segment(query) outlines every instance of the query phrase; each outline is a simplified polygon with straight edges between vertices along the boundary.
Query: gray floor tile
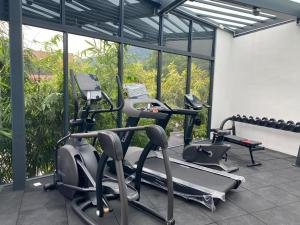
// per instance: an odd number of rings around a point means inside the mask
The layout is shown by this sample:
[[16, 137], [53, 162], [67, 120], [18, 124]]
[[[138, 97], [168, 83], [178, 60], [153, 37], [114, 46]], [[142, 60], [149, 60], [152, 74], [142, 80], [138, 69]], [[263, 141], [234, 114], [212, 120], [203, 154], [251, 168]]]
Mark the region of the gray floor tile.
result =
[[243, 216], [242, 216], [225, 220], [221, 221], [218, 222], [218, 225], [266, 225], [262, 221], [251, 215], [245, 215]]
[[65, 209], [57, 208], [58, 209], [53, 208], [50, 210], [46, 207], [36, 209], [32, 210], [25, 210], [21, 212], [20, 213], [17, 225], [64, 225], [68, 225], [67, 217]]
[[68, 222], [68, 225], [84, 225], [84, 224], [81, 219], [77, 216], [71, 207], [71, 202], [68, 200], [66, 200], [66, 210]]
[[38, 209], [44, 207], [49, 209], [50, 211], [53, 207], [53, 209], [58, 208], [64, 209], [65, 205], [65, 198], [57, 191], [56, 190], [47, 192], [41, 191], [37, 191], [25, 192], [23, 198], [21, 209], [21, 211]]
[[275, 204], [263, 198], [259, 195], [256, 194], [249, 191], [243, 191], [245, 192], [241, 192], [235, 193], [233, 194], [228, 197], [230, 201], [231, 201], [236, 205], [242, 209], [243, 209], [248, 212], [252, 212], [259, 211], [275, 207]]
[[279, 158], [281, 159], [268, 160], [263, 162], [262, 171], [271, 171], [275, 170], [288, 168], [292, 167], [291, 163], [288, 161], [284, 159], [283, 159]]
[[175, 199], [174, 217], [177, 225], [187, 225], [185, 224], [194, 225], [205, 225], [210, 224], [213, 222], [209, 217], [209, 216], [204, 213], [204, 211], [208, 211], [198, 204], [189, 202], [183, 200]]
[[300, 223], [300, 218], [299, 214], [300, 210], [300, 203], [298, 202], [287, 205], [259, 212], [256, 212], [254, 215], [268, 225], [299, 225]]
[[283, 159], [290, 157], [292, 157], [290, 155], [276, 151], [270, 150], [271, 149], [266, 149], [265, 152], [265, 154], [273, 157], [278, 159], [282, 158]]
[[250, 190], [254, 190], [258, 188], [267, 186], [280, 184], [283, 183], [287, 183], [291, 181], [287, 178], [283, 176], [279, 176], [276, 172], [272, 171], [261, 171], [247, 176], [246, 178], [246, 182], [243, 185], [243, 187]]
[[237, 206], [231, 202], [229, 201], [225, 201], [227, 202], [221, 202], [217, 205], [216, 210], [215, 212], [211, 212], [208, 210], [206, 210], [202, 211], [214, 221], [219, 221], [230, 218], [237, 217], [242, 215], [246, 215], [247, 213], [246, 211]]
[[291, 181], [299, 181], [300, 179], [300, 168], [298, 167], [293, 167], [295, 166], [284, 169], [280, 169], [273, 171], [273, 172], [279, 176], [284, 177], [290, 180]]
[[23, 193], [24, 192], [16, 192], [8, 191], [4, 191], [0, 193], [0, 224], [7, 225], [15, 225], [17, 221], [18, 217], [19, 211], [21, 204]]
[[297, 182], [288, 182], [290, 183], [280, 184], [276, 186], [281, 189], [287, 191], [285, 192], [290, 193], [299, 197], [300, 197], [300, 181], [295, 181]]
[[297, 196], [290, 194], [283, 190], [273, 186], [269, 186], [267, 187], [266, 187], [254, 190], [255, 193], [262, 196], [264, 198], [273, 203], [277, 205], [282, 205], [298, 201], [300, 200]]
[[63, 196], [62, 197], [58, 191], [43, 192], [45, 191], [32, 191], [28, 192], [25, 192], [23, 198], [19, 218], [17, 225], [43, 225], [49, 224], [49, 221], [51, 221], [51, 225], [67, 225], [67, 217], [65, 205], [65, 200]]
[[[200, 204], [188, 201], [182, 200], [184, 199], [175, 198], [174, 205], [174, 217], [176, 221], [176, 224], [180, 224], [184, 225], [186, 223], [192, 225], [204, 225], [214, 222], [203, 212], [208, 210]], [[163, 192], [144, 187], [146, 196], [146, 200], [143, 198], [146, 205], [166, 215], [167, 205], [167, 195]]]
[[290, 156], [284, 159], [292, 163], [293, 165], [296, 161], [296, 157], [294, 156]]

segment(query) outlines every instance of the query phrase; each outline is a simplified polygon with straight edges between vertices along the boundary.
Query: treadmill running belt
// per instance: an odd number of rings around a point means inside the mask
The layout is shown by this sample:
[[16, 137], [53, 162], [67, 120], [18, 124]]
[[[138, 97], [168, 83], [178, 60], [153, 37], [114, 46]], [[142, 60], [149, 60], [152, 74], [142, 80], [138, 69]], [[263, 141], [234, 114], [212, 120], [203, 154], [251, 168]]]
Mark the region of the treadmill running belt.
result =
[[[174, 162], [170, 162], [171, 166], [171, 169], [173, 177], [178, 178], [197, 185], [214, 190], [225, 193], [230, 190], [237, 186], [237, 181], [233, 179], [216, 174], [211, 173], [206, 171], [188, 167], [178, 164]], [[144, 167], [153, 170], [157, 171], [161, 173], [165, 173], [164, 167], [163, 160], [159, 158], [148, 158], [145, 163]]]

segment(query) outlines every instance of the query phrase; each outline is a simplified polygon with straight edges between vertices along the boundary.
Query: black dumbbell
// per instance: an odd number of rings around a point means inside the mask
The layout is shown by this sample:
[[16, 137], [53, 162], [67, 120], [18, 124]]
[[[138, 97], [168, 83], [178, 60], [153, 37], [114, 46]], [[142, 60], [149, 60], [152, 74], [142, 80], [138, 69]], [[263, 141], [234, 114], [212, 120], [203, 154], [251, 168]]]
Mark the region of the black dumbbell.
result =
[[295, 125], [293, 132], [294, 130], [294, 132], [298, 132], [299, 134], [300, 130], [300, 122], [297, 122]]
[[242, 118], [240, 114], [237, 114], [236, 116], [236, 120], [235, 121], [241, 122], [242, 120]]
[[248, 123], [249, 120], [247, 116], [243, 115], [242, 118], [242, 122], [247, 123]]
[[237, 117], [238, 116], [234, 115], [230, 118], [234, 121], [236, 121]]
[[263, 117], [261, 120], [261, 124], [260, 122], [261, 126], [267, 126], [268, 122], [269, 121], [267, 117]]
[[267, 122], [266, 126], [272, 128], [274, 128], [275, 127], [277, 122], [274, 118], [270, 118]]
[[275, 124], [275, 128], [278, 129], [283, 129], [286, 125], [285, 121], [281, 119], [279, 119]]
[[259, 125], [261, 125], [262, 121], [262, 119], [258, 117], [256, 117], [254, 123], [254, 124]]
[[253, 116], [249, 116], [248, 123], [253, 124], [255, 124], [255, 120]]
[[294, 130], [296, 126], [294, 122], [292, 121], [287, 121], [285, 124], [284, 128], [282, 129], [289, 131], [293, 131]]

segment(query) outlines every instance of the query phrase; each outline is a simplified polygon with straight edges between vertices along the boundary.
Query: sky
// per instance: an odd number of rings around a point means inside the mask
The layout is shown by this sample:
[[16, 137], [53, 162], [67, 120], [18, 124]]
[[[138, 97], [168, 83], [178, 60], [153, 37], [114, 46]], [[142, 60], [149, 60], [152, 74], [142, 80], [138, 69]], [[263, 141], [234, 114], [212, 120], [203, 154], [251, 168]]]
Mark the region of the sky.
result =
[[[23, 25], [24, 46], [35, 50], [41, 50], [41, 45], [37, 42], [44, 42], [49, 40], [54, 36], [58, 34], [63, 34], [60, 32], [39, 28]], [[71, 53], [75, 54], [89, 47], [86, 43], [85, 40], [89, 40], [90, 38], [74, 35], [69, 34], [69, 53]], [[60, 48], [62, 48], [62, 42]]]

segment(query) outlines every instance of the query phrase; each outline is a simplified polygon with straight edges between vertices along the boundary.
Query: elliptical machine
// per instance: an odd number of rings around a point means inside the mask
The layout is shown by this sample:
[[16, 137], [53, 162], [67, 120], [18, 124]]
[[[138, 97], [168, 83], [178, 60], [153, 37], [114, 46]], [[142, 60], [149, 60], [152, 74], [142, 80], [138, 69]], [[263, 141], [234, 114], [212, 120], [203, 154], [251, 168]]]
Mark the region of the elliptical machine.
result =
[[[193, 138], [192, 130], [193, 132], [194, 125], [200, 125], [202, 120], [196, 116], [199, 114], [189, 114], [191, 115], [186, 115], [184, 127], [184, 147], [182, 155], [183, 159], [187, 161], [187, 162], [191, 162], [215, 169], [222, 170], [229, 172], [234, 172], [238, 170], [238, 167], [229, 167], [223, 163], [223, 159], [227, 160], [227, 151], [232, 147], [229, 145], [224, 143], [224, 135], [230, 134], [230, 132], [226, 130], [212, 129], [213, 134], [212, 143], [192, 143]], [[210, 107], [204, 104], [194, 95], [190, 94], [186, 94], [184, 100], [185, 107], [188, 109], [192, 109], [196, 111], [199, 111], [203, 109], [203, 107]]]
[[[149, 140], [164, 149], [167, 149], [167, 138], [162, 128], [155, 126], [150, 126], [127, 128], [118, 128], [100, 131], [89, 132], [95, 123], [95, 117], [97, 113], [114, 112], [121, 110], [123, 106], [123, 100], [118, 108], [114, 108], [113, 104], [109, 97], [101, 90], [101, 87], [95, 75], [77, 74], [76, 76], [72, 70], [70, 74], [74, 101], [74, 118], [70, 121], [71, 133], [59, 140], [56, 147], [55, 154], [55, 163], [56, 169], [54, 175], [54, 183], [44, 185], [44, 190], [58, 189], [61, 194], [72, 201], [71, 205], [76, 214], [87, 224], [92, 225], [97, 224], [95, 218], [90, 216], [89, 210], [96, 208], [94, 216], [100, 217], [105, 220], [105, 224], [117, 224], [128, 225], [128, 204], [140, 209], [158, 218], [167, 224], [174, 224], [173, 213], [173, 191], [172, 178], [167, 155], [165, 159], [168, 181], [168, 213], [166, 218], [160, 215], [144, 205], [139, 200], [140, 194], [133, 185], [125, 184], [122, 160], [123, 162], [123, 150], [118, 134], [120, 132], [145, 130]], [[105, 168], [109, 158], [112, 158], [115, 164], [117, 179], [109, 176], [105, 173]], [[76, 81], [86, 105], [81, 109], [81, 117], [78, 119], [79, 104], [75, 84]], [[120, 210], [114, 210], [109, 202], [120, 198]], [[94, 108], [91, 106], [96, 104], [101, 101], [104, 101], [111, 107], [107, 108]], [[100, 157], [94, 146], [98, 140], [103, 151]], [[121, 212], [121, 221], [115, 221], [118, 216], [114, 215], [114, 211]], [[122, 94], [120, 81], [118, 78], [118, 91]], [[93, 138], [93, 145], [88, 143], [87, 138]]]

